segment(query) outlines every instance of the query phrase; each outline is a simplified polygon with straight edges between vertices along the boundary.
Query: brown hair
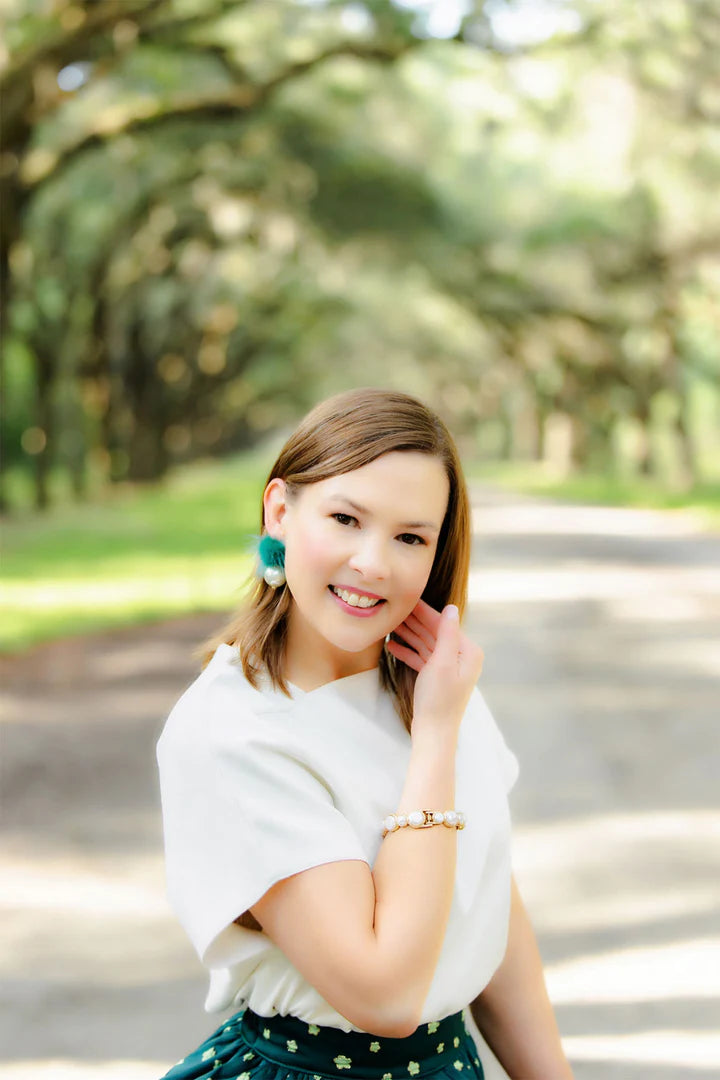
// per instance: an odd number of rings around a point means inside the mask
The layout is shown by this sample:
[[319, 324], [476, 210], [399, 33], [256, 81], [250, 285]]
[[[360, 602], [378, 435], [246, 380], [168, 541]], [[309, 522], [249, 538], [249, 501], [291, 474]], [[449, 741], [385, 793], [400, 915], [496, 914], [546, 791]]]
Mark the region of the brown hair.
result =
[[[442, 460], [449, 482], [449, 497], [432, 568], [422, 598], [437, 611], [449, 603], [456, 604], [462, 617], [466, 604], [471, 540], [469, 500], [457, 449], [443, 421], [422, 402], [402, 392], [373, 388], [360, 388], [334, 395], [313, 408], [287, 440], [269, 474], [264, 489], [275, 476], [284, 480], [291, 496], [304, 486], [358, 469], [389, 452], [410, 451], [428, 454]], [[258, 688], [258, 674], [265, 668], [275, 688], [290, 696], [283, 674], [283, 658], [291, 596], [287, 588], [274, 589], [253, 574], [248, 582], [248, 599], [221, 630], [206, 641], [195, 653], [205, 667], [221, 642], [238, 646], [243, 672], [253, 687]], [[416, 672], [383, 649], [380, 661], [381, 683], [395, 698], [396, 708], [409, 732], [411, 726]], [[264, 524], [264, 509], [261, 502], [261, 530]]]

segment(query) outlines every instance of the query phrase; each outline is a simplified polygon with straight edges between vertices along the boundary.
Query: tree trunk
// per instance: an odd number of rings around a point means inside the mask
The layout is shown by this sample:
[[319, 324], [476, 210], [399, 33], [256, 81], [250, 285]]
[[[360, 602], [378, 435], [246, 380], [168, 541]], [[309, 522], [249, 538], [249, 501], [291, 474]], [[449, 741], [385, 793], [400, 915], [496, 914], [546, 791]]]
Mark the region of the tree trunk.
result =
[[4, 434], [7, 430], [5, 419], [5, 411], [7, 407], [5, 365], [9, 307], [11, 295], [10, 266], [10, 248], [20, 233], [20, 219], [21, 205], [17, 191], [16, 178], [18, 166], [18, 158], [11, 153], [3, 155], [8, 163], [0, 169], [0, 205], [3, 209], [0, 213], [0, 514], [10, 510], [7, 493], [5, 469], [6, 463]]
[[554, 404], [546, 394], [537, 394], [536, 399], [537, 421], [535, 455], [535, 460], [541, 463], [546, 461], [548, 449], [548, 434], [549, 418], [554, 408]]
[[44, 444], [35, 457], [35, 494], [34, 501], [36, 509], [42, 511], [46, 510], [50, 503], [48, 478], [54, 452], [54, 441], [55, 429], [53, 404], [52, 400], [55, 380], [55, 371], [53, 360], [39, 347], [35, 352], [37, 381], [36, 388], [36, 426], [44, 435]]
[[512, 418], [505, 402], [502, 402], [498, 412], [497, 418], [501, 428], [501, 436], [499, 448], [499, 459], [503, 461], [508, 461], [512, 459], [513, 451], [513, 427]]
[[683, 391], [678, 402], [678, 410], [674, 425], [678, 448], [681, 482], [684, 489], [689, 491], [699, 480], [699, 473], [696, 450], [689, 423], [687, 398]]
[[126, 389], [134, 422], [128, 450], [129, 455], [127, 479], [143, 482], [160, 479], [167, 471], [169, 458], [163, 439], [165, 431], [165, 413], [164, 390], [157, 377], [154, 364], [144, 353], [139, 329], [136, 324], [132, 329], [130, 340], [130, 359], [126, 375]]
[[[6, 350], [0, 346], [0, 515], [8, 513], [10, 509], [6, 487], [6, 459], [7, 447], [5, 435], [8, 429], [5, 421], [6, 413], [7, 391], [5, 367]], [[5, 340], [0, 331], [0, 344]]]
[[570, 418], [571, 422], [570, 430], [571, 434], [570, 447], [570, 463], [573, 470], [582, 470], [587, 464], [589, 452], [589, 440], [588, 421], [586, 417], [573, 413]]
[[638, 399], [634, 414], [639, 426], [639, 449], [636, 459], [636, 469], [641, 476], [648, 477], [652, 475], [653, 469], [653, 458], [650, 434], [650, 402], [644, 397]]
[[68, 465], [73, 496], [77, 502], [85, 501], [87, 495], [87, 469], [86, 422], [83, 409], [79, 408], [77, 414], [77, 428], [71, 433], [72, 443], [68, 456]]

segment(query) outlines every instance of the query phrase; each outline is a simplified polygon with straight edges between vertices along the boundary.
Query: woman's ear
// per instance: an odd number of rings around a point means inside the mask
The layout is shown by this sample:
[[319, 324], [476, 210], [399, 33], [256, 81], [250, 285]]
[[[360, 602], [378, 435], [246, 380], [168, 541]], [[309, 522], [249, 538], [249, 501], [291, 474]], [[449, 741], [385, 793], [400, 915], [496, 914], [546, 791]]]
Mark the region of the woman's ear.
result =
[[264, 517], [264, 525], [269, 535], [278, 540], [285, 540], [284, 519], [287, 507], [287, 489], [284, 479], [275, 477], [268, 484], [263, 495]]

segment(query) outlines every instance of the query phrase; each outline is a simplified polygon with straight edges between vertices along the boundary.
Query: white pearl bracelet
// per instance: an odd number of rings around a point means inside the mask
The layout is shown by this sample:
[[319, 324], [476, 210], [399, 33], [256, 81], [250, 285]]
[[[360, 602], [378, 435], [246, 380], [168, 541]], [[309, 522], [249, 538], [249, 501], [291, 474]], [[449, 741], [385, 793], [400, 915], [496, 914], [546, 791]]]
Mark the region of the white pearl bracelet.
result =
[[466, 820], [464, 814], [454, 810], [441, 811], [425, 810], [418, 810], [405, 814], [390, 814], [383, 821], [383, 838], [389, 833], [401, 828], [408, 826], [415, 829], [426, 828], [436, 825], [444, 825], [449, 828], [464, 829]]

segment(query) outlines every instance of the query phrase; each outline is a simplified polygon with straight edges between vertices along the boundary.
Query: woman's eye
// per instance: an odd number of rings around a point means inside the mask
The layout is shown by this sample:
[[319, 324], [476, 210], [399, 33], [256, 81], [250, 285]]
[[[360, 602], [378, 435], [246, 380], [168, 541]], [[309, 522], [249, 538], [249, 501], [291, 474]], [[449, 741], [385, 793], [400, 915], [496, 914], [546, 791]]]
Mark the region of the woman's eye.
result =
[[[400, 541], [408, 546], [426, 545], [427, 542], [421, 537], [415, 534], [400, 534]], [[341, 525], [346, 526], [358, 521], [355, 517], [341, 512], [335, 512], [330, 515], [332, 519], [336, 520]]]

